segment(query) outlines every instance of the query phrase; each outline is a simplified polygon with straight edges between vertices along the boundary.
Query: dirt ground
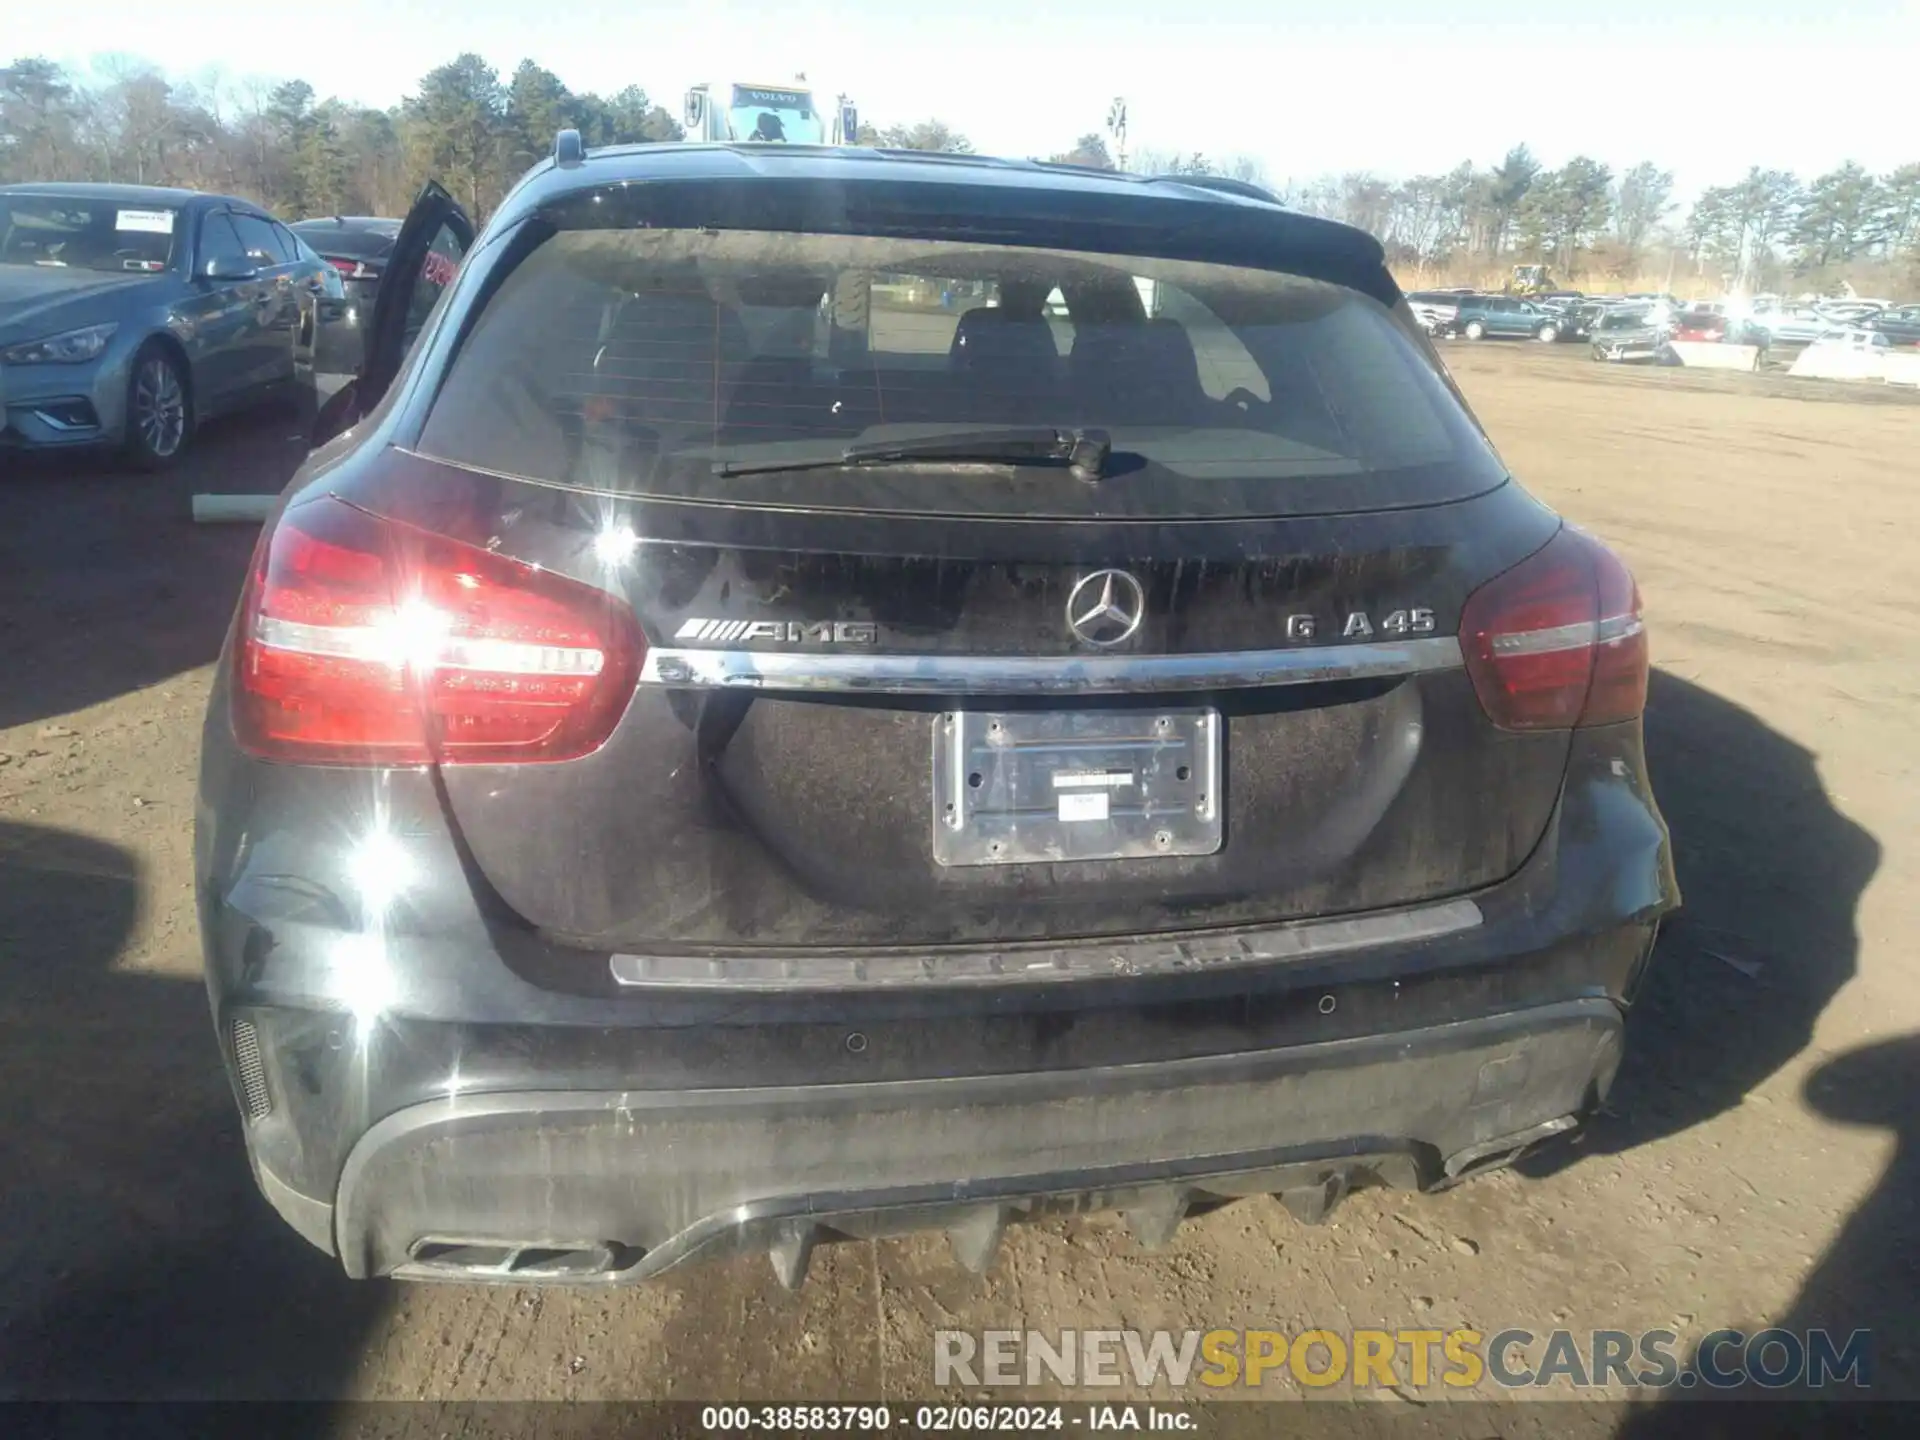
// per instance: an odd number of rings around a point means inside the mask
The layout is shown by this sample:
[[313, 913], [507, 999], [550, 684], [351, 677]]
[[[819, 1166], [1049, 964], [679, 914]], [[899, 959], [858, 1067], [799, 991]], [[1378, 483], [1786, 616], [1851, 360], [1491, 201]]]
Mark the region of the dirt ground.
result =
[[206, 1016], [189, 882], [194, 765], [206, 684], [253, 536], [186, 522], [192, 490], [277, 490], [299, 457], [284, 417], [232, 424], [211, 433], [190, 468], [158, 482], [87, 465], [0, 472], [0, 1175], [0, 1397], [907, 1398], [929, 1393], [935, 1328], [1434, 1326], [1677, 1329], [1683, 1352], [1717, 1326], [1874, 1328], [1876, 1393], [1920, 1392], [1920, 1104], [1920, 788], [1914, 769], [1920, 690], [1920, 405], [1793, 381], [1595, 367], [1580, 348], [1456, 343], [1443, 352], [1504, 456], [1533, 491], [1621, 548], [1644, 588], [1657, 668], [1646, 729], [1655, 781], [1673, 828], [1686, 911], [1666, 932], [1610, 1109], [1583, 1139], [1442, 1196], [1361, 1193], [1322, 1228], [1300, 1227], [1274, 1201], [1243, 1201], [1186, 1225], [1169, 1250], [1149, 1255], [1106, 1220], [1054, 1222], [1014, 1232], [988, 1278], [970, 1278], [936, 1236], [829, 1248], [795, 1296], [754, 1256], [610, 1294], [352, 1284], [283, 1226], [252, 1190]]

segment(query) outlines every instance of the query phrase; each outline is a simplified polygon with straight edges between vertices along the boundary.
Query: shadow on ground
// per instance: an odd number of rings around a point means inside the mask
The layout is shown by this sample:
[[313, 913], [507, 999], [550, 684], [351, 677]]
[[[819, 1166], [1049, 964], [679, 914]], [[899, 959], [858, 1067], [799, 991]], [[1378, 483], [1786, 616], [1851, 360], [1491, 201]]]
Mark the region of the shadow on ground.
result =
[[[1606, 1111], [1593, 1121], [1580, 1144], [1548, 1146], [1521, 1162], [1522, 1172], [1539, 1176], [1686, 1131], [1734, 1107], [1809, 1047], [1819, 1014], [1858, 970], [1858, 901], [1881, 861], [1881, 848], [1871, 835], [1840, 812], [1825, 792], [1809, 752], [1742, 708], [1674, 676], [1655, 673], [1647, 709], [1646, 742], [1653, 783], [1671, 830], [1684, 908], [1663, 931], [1646, 986], [1629, 1021], [1627, 1054]], [[1804, 1085], [1809, 1107], [1841, 1123], [1882, 1126], [1899, 1134], [1898, 1153], [1876, 1190], [1850, 1218], [1780, 1325], [1792, 1331], [1827, 1326], [1842, 1343], [1853, 1329], [1872, 1329], [1877, 1394], [1914, 1398], [1914, 1327], [1920, 1303], [1920, 1039], [1912, 1037], [1841, 1056], [1816, 1070]], [[1667, 1403], [1629, 1409], [1618, 1433], [1636, 1440], [1848, 1433], [1869, 1423], [1859, 1408], [1770, 1403], [1771, 1392], [1745, 1387], [1721, 1395], [1697, 1386]], [[1756, 1334], [1767, 1322], [1729, 1317], [1728, 1325]], [[1726, 1407], [1700, 1403], [1718, 1397], [1740, 1402]]]
[[1838, 810], [1825, 793], [1809, 752], [1741, 707], [1688, 682], [1656, 671], [1645, 718], [1646, 749], [1654, 789], [1670, 828], [1684, 907], [1663, 930], [1646, 984], [1629, 1020], [1626, 1057], [1607, 1106], [1578, 1145], [1550, 1145], [1521, 1161], [1522, 1172], [1537, 1176], [1684, 1131], [1730, 1109], [1807, 1047], [1819, 1014], [1856, 972], [1859, 946], [1855, 916], [1860, 897], [1880, 862], [1880, 845]]
[[1909, 1035], [1844, 1052], [1815, 1070], [1804, 1087], [1804, 1099], [1816, 1113], [1841, 1124], [1886, 1130], [1894, 1136], [1895, 1150], [1875, 1190], [1850, 1217], [1781, 1323], [1791, 1329], [1822, 1327], [1843, 1335], [1860, 1327], [1874, 1331], [1877, 1388], [1906, 1400], [1920, 1400], [1920, 1231], [1920, 1035]]
[[198, 491], [279, 493], [306, 455], [306, 421], [301, 407], [289, 406], [210, 423], [177, 468], [155, 476], [128, 471], [106, 456], [0, 456], [0, 675], [31, 678], [31, 684], [0, 683], [0, 729], [68, 714], [206, 664], [217, 656], [243, 580], [257, 526], [193, 524], [190, 496]]
[[[382, 1286], [348, 1284], [332, 1261], [295, 1236], [259, 1198], [246, 1168], [237, 1112], [217, 1056], [204, 989], [194, 981], [124, 972], [113, 967], [145, 898], [136, 862], [116, 847], [63, 831], [0, 821], [0, 1147], [9, 1174], [0, 1199], [0, 1399], [257, 1398], [335, 1397], [345, 1389], [387, 1298]], [[279, 1411], [271, 1427], [279, 1434], [299, 1418]]]
[[[1752, 1436], [1910, 1433], [1913, 1406], [1920, 1398], [1920, 1238], [1920, 1035], [1908, 1035], [1854, 1049], [1824, 1063], [1807, 1078], [1801, 1096], [1812, 1110], [1835, 1123], [1890, 1131], [1895, 1149], [1876, 1187], [1847, 1220], [1785, 1315], [1733, 1326], [1751, 1337], [1772, 1325], [1807, 1345], [1808, 1332], [1825, 1330], [1835, 1352], [1844, 1356], [1856, 1332], [1868, 1332], [1859, 1351], [1865, 1390], [1842, 1377], [1814, 1390], [1804, 1383], [1769, 1391], [1749, 1384], [1726, 1392], [1727, 1410], [1701, 1406], [1702, 1392], [1634, 1414], [1618, 1433], [1626, 1440], [1746, 1440]], [[1738, 1362], [1737, 1347], [1711, 1357], [1722, 1372]], [[1784, 1371], [1790, 1352], [1776, 1347], [1764, 1362]], [[1899, 1407], [1864, 1402], [1902, 1402]]]

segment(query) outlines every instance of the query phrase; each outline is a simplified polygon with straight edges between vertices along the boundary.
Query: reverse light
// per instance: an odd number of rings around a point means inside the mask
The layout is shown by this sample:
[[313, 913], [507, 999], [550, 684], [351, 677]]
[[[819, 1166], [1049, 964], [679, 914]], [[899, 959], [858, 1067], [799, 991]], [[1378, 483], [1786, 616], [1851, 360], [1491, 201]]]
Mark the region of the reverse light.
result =
[[645, 645], [629, 609], [609, 592], [408, 525], [387, 521], [332, 498], [287, 512], [257, 553], [235, 652], [232, 717], [238, 743], [261, 758], [319, 764], [531, 763], [579, 758], [606, 742], [632, 695]]
[[1563, 527], [1546, 546], [1471, 594], [1463, 611], [1459, 637], [1474, 689], [1489, 717], [1504, 729], [1529, 730], [1594, 726], [1637, 718], [1644, 709], [1650, 662], [1637, 585], [1621, 561], [1600, 542], [1573, 527]]
[[0, 361], [16, 365], [74, 363], [82, 363], [98, 357], [118, 327], [117, 323], [110, 322], [81, 328], [12, 346], [0, 353]]

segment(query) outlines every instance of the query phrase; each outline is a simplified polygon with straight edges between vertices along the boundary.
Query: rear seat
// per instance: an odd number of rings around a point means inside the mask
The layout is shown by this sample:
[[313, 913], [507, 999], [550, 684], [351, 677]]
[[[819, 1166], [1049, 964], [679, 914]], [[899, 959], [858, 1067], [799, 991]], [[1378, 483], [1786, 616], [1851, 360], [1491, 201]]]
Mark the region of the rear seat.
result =
[[727, 396], [720, 439], [736, 443], [838, 434], [845, 428], [836, 418], [830, 389], [816, 380], [811, 359], [803, 356], [756, 356], [742, 366]]
[[966, 382], [959, 394], [966, 415], [974, 424], [1002, 420], [1013, 423], [1035, 423], [1058, 418], [1062, 399], [1062, 367], [1052, 328], [1044, 317], [1014, 318], [1001, 308], [977, 308], [962, 314], [949, 354], [949, 370]]
[[1164, 318], [1084, 326], [1078, 329], [1070, 362], [1070, 381], [1076, 412], [1084, 422], [1130, 426], [1184, 426], [1197, 423], [1207, 402], [1194, 349], [1185, 329], [1176, 320]]
[[575, 378], [585, 417], [655, 431], [665, 440], [704, 442], [721, 419], [723, 401], [747, 361], [747, 334], [736, 313], [714, 301], [696, 276], [664, 278], [661, 286], [619, 302], [585, 371]]

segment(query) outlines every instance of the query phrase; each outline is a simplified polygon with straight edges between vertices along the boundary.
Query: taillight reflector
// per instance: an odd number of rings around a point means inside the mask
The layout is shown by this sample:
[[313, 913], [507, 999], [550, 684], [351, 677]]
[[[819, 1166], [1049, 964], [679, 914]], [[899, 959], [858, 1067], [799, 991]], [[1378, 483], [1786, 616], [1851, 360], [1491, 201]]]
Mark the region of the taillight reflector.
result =
[[1484, 710], [1502, 728], [1521, 730], [1590, 726], [1632, 719], [1644, 709], [1650, 663], [1636, 582], [1617, 557], [1597, 540], [1571, 527], [1563, 527], [1544, 548], [1473, 592], [1463, 610], [1460, 639], [1469, 672]]
[[333, 498], [287, 512], [259, 550], [244, 605], [233, 690], [233, 722], [241, 746], [263, 758], [325, 764], [525, 763], [578, 758], [606, 742], [632, 694], [644, 646], [629, 609], [608, 592], [442, 536], [381, 519]]

